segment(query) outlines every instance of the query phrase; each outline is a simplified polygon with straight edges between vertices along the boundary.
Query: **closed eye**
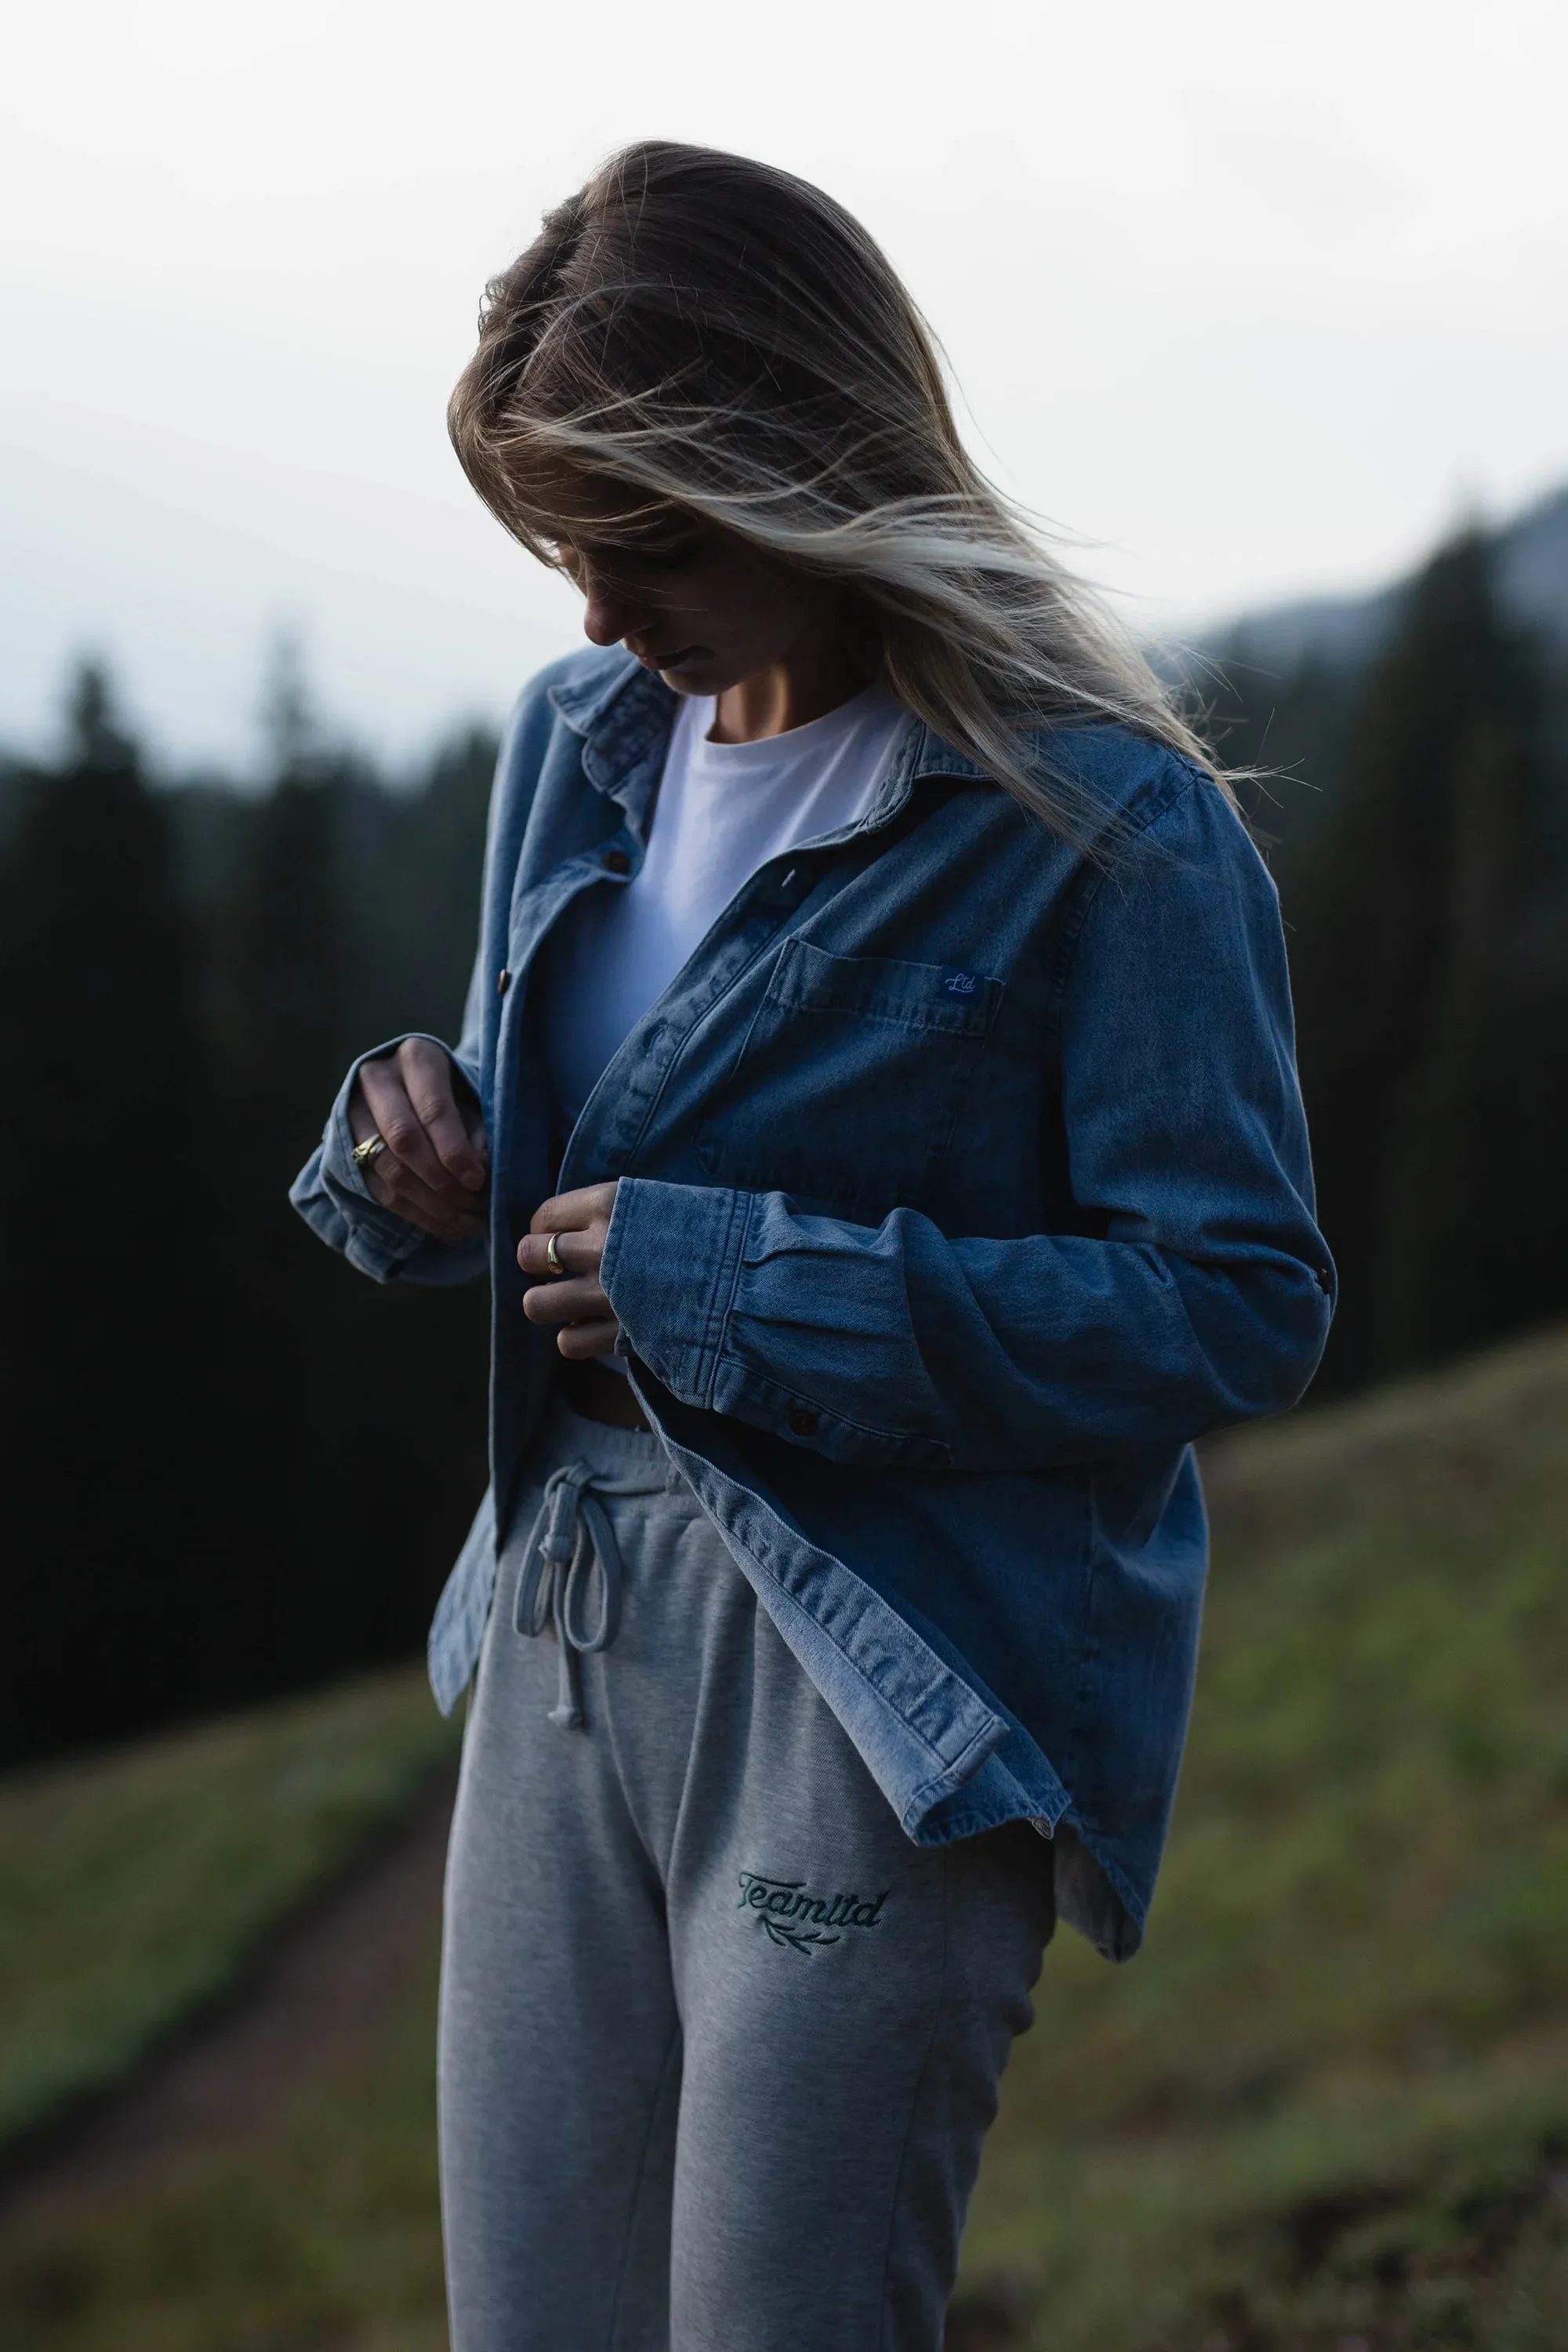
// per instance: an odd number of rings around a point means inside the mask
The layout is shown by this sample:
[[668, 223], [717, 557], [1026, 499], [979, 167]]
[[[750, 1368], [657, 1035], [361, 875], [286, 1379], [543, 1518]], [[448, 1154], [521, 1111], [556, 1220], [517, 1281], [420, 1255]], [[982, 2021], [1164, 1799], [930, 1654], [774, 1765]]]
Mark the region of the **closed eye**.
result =
[[700, 551], [700, 541], [697, 534], [685, 534], [676, 540], [633, 551], [638, 559], [655, 570], [664, 572], [678, 569], [694, 559]]
[[574, 541], [560, 540], [553, 543], [554, 559], [561, 569], [580, 583], [584, 564], [591, 566], [601, 578], [611, 581], [645, 572], [668, 572], [694, 561], [703, 545], [700, 533], [687, 530], [677, 534], [597, 544], [581, 538]]

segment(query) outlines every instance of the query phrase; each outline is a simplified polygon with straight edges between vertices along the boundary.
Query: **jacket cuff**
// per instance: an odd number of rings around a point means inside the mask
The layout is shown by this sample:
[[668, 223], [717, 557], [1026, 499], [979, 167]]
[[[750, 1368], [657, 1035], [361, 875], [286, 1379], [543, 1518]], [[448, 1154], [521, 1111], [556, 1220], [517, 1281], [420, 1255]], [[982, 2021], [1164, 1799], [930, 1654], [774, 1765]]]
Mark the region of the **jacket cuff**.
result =
[[620, 1179], [600, 1271], [600, 1281], [635, 1353], [677, 1398], [701, 1410], [710, 1407], [728, 1318], [737, 1285], [753, 1194], [727, 1189], [689, 1186], [638, 1178]]

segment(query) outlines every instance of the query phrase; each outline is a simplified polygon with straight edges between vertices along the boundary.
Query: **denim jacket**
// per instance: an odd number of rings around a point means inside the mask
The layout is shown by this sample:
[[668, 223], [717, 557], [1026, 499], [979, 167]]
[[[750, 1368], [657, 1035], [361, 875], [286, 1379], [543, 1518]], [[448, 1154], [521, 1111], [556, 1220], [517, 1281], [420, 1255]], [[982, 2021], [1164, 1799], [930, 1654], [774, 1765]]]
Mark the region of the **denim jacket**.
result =
[[493, 1286], [492, 1485], [437, 1613], [431, 1676], [448, 1708], [471, 1673], [529, 1446], [559, 1364], [550, 1334], [523, 1318], [515, 1245], [551, 1192], [619, 1178], [602, 1273], [647, 1416], [802, 1665], [843, 1725], [912, 1840], [932, 1844], [1022, 1817], [1062, 1839], [1061, 1907], [1113, 1958], [1140, 1941], [1169, 1818], [1193, 1685], [1207, 1538], [1192, 1441], [1220, 1425], [1293, 1403], [1319, 1360], [1334, 1279], [1314, 1218], [1281, 929], [1272, 883], [1223, 793], [1176, 754], [1109, 724], [1039, 735], [1035, 753], [1104, 813], [1105, 855], [1072, 847], [913, 718], [865, 816], [754, 873], [611, 1060], [553, 1168], [538, 985], [540, 943], [576, 892], [622, 887], [638, 869], [674, 709], [674, 695], [619, 650], [569, 656], [526, 690], [503, 743], [489, 823], [480, 944], [457, 1060], [480, 1097], [492, 1151], [489, 1244], [437, 1243], [374, 1202], [351, 1160], [347, 1083], [291, 1198], [319, 1235], [378, 1280], [456, 1281], [490, 1267]]

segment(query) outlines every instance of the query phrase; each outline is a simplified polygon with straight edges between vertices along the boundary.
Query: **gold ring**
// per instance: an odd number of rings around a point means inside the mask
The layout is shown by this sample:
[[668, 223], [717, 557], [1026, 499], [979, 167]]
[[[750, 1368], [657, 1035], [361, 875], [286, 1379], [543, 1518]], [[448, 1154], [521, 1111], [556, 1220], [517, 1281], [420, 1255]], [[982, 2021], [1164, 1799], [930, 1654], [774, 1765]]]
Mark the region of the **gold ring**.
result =
[[356, 1167], [363, 1169], [373, 1162], [388, 1148], [384, 1138], [375, 1133], [355, 1146], [352, 1153], [352, 1159]]
[[562, 1263], [559, 1256], [556, 1234], [552, 1231], [547, 1239], [546, 1260], [548, 1270], [552, 1276], [558, 1278], [565, 1276], [568, 1271]]

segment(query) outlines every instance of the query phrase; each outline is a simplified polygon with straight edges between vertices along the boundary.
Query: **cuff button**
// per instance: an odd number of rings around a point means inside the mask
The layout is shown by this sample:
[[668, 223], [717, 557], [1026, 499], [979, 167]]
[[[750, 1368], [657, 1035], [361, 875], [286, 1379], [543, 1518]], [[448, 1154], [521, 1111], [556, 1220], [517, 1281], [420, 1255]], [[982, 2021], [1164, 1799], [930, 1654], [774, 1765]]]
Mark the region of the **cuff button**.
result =
[[799, 1436], [805, 1437], [816, 1433], [820, 1424], [820, 1416], [816, 1411], [804, 1407], [798, 1407], [792, 1410], [788, 1416], [788, 1426], [792, 1433]]

